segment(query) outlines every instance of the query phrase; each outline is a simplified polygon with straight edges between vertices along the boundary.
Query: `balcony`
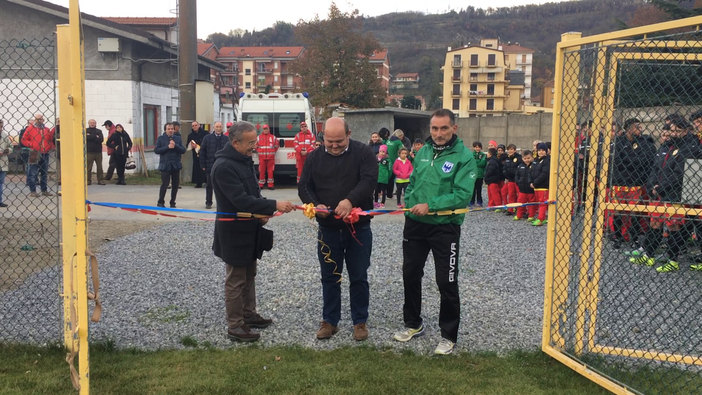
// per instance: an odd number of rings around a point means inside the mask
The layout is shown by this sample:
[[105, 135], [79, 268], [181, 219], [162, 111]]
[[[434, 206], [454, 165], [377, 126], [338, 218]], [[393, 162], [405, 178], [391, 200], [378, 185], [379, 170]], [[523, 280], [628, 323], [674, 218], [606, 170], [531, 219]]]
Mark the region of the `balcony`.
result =
[[469, 96], [472, 97], [496, 98], [506, 98], [507, 96], [503, 94], [499, 94], [491, 93], [484, 91], [469, 91]]
[[258, 80], [256, 83], [256, 87], [260, 88], [264, 88], [268, 85], [265, 80]]
[[460, 90], [458, 91], [452, 91], [452, 97], [455, 98], [460, 98], [461, 96], [461, 92]]
[[470, 82], [478, 82], [497, 83], [502, 83], [506, 82], [506, 80], [496, 79], [496, 78], [478, 77], [470, 77]]
[[463, 79], [459, 76], [453, 76], [452, 78], [452, 82], [456, 82], [460, 83], [462, 80]]
[[282, 86], [281, 84], [281, 89], [289, 90], [300, 89], [300, 86], [297, 86], [293, 84], [283, 84]]
[[469, 67], [471, 68], [475, 68], [480, 67], [480, 66], [479, 62], [474, 62], [476, 63], [471, 62], [473, 63], [470, 63]]
[[461, 68], [463, 67], [463, 63], [462, 61], [458, 61], [454, 60], [452, 63], [452, 67], [455, 68]]
[[257, 74], [263, 74], [272, 73], [273, 70], [269, 68], [260, 68], [256, 70]]

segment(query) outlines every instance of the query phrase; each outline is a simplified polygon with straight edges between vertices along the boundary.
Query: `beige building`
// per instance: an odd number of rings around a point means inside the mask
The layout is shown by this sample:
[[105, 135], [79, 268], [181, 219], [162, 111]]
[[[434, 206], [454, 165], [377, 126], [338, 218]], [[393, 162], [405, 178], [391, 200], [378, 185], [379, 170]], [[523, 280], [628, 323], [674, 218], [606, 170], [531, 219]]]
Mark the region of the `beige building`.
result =
[[482, 40], [481, 46], [466, 46], [455, 49], [448, 48], [443, 69], [443, 107], [451, 109], [460, 117], [493, 116], [523, 112], [524, 108], [524, 72], [511, 72], [504, 52], [498, 48], [500, 43], [496, 40]]

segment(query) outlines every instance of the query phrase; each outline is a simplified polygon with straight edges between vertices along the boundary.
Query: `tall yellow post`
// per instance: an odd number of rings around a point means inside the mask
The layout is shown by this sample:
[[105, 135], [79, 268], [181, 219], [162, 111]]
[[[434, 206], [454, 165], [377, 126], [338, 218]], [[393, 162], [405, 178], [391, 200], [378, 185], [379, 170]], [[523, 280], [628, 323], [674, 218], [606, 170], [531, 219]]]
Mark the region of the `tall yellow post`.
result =
[[69, 10], [69, 25], [57, 26], [59, 73], [59, 106], [64, 125], [61, 137], [62, 173], [62, 185], [61, 189], [64, 279], [64, 342], [71, 353], [78, 353], [79, 367], [74, 383], [81, 395], [89, 395], [88, 296], [87, 229], [85, 154], [84, 56], [82, 28], [78, 0], [71, 0]]

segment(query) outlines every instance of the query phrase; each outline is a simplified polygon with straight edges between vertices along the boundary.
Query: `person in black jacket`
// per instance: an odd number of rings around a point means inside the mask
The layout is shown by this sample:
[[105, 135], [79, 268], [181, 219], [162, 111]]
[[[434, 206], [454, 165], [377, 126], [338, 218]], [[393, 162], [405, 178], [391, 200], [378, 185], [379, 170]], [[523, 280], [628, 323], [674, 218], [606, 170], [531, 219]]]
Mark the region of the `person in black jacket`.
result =
[[132, 140], [121, 124], [117, 124], [115, 127], [115, 132], [111, 135], [106, 144], [109, 147], [114, 150], [112, 154], [114, 163], [117, 173], [118, 178], [117, 185], [126, 185], [124, 177], [126, 160], [132, 147]]
[[86, 141], [87, 163], [87, 184], [91, 186], [93, 163], [96, 163], [97, 167], [97, 180], [99, 185], [105, 185], [103, 178], [102, 149], [102, 145], [104, 138], [101, 130], [96, 127], [98, 123], [93, 118], [88, 121], [89, 126], [86, 130]]
[[[637, 204], [641, 201], [643, 194], [643, 186], [650, 171], [655, 155], [656, 148], [649, 136], [641, 136], [641, 125], [639, 120], [635, 118], [625, 120], [623, 133], [615, 138], [613, 156], [611, 167], [611, 202], [623, 204]], [[612, 239], [614, 248], [618, 249], [623, 241], [628, 240], [633, 243], [642, 229], [637, 217], [628, 212], [620, 211], [614, 213]]]
[[206, 208], [211, 210], [213, 202], [212, 199], [213, 193], [213, 189], [211, 181], [211, 170], [215, 160], [215, 154], [226, 145], [228, 144], [228, 137], [224, 135], [224, 130], [221, 122], [215, 122], [214, 127], [214, 132], [205, 136], [202, 141], [199, 156], [199, 162], [206, 176]]
[[[534, 191], [530, 184], [530, 175], [529, 175], [533, 161], [533, 153], [529, 150], [525, 150], [521, 156], [521, 162], [518, 166], [515, 173], [515, 183], [519, 191], [518, 198], [518, 203], [533, 203], [535, 200]], [[524, 207], [524, 206], [517, 208], [515, 217], [512, 219], [516, 221], [524, 218], [525, 212], [528, 212], [527, 220], [533, 222], [538, 206], [532, 205]]]
[[211, 169], [211, 179], [217, 201], [217, 219], [214, 232], [213, 253], [226, 263], [225, 298], [226, 313], [228, 324], [228, 336], [230, 340], [243, 341], [254, 341], [259, 339], [260, 334], [252, 332], [250, 328], [265, 328], [272, 324], [272, 320], [261, 317], [256, 310], [255, 278], [257, 270], [257, 259], [261, 258], [263, 250], [269, 250], [272, 246], [272, 232], [262, 228], [268, 219], [230, 220], [237, 217], [231, 214], [243, 212], [256, 214], [271, 215], [278, 211], [287, 213], [295, 209], [292, 203], [285, 201], [276, 201], [263, 198], [254, 172], [252, 156], [256, 144], [257, 134], [254, 126], [247, 122], [236, 122], [229, 129], [229, 143], [215, 154], [216, 159]]
[[[685, 119], [680, 116], [668, 116], [669, 139], [662, 146], [658, 153], [646, 186], [647, 191], [653, 206], [673, 207], [682, 200], [683, 179], [686, 160], [699, 157], [699, 144], [686, 137], [689, 125]], [[654, 213], [650, 214], [651, 220], [649, 229], [643, 242], [643, 252], [638, 253], [632, 252], [631, 263], [652, 266], [656, 263], [654, 255], [661, 243], [663, 234], [663, 224], [667, 227], [669, 234], [665, 262], [655, 270], [660, 273], [670, 272], [679, 270], [678, 257], [685, 247], [685, 236], [688, 232], [682, 232], [686, 216], [679, 214]]]
[[[504, 184], [502, 188], [502, 199], [504, 204], [517, 203], [518, 199], [518, 189], [515, 180], [516, 172], [518, 167], [522, 162], [521, 155], [515, 151], [517, 148], [515, 144], [509, 144], [507, 147], [507, 152], [503, 167]], [[513, 215], [515, 211], [514, 209], [507, 209], [507, 215]]]
[[204, 138], [209, 133], [196, 121], [192, 121], [192, 128], [188, 136], [186, 145], [189, 145], [192, 150], [193, 164], [191, 182], [195, 184], [195, 188], [201, 188], [203, 183], [207, 182], [205, 172], [202, 170], [203, 166], [199, 162], [199, 154], [197, 151], [197, 147], [201, 145]]
[[351, 224], [344, 222], [355, 207], [367, 211], [373, 208], [373, 195], [378, 177], [378, 165], [373, 151], [368, 145], [350, 139], [350, 131], [344, 119], [334, 117], [327, 120], [324, 129], [324, 149], [318, 149], [309, 154], [298, 185], [298, 194], [303, 203], [312, 203], [320, 210], [331, 210], [334, 215], [319, 211], [317, 213], [319, 246], [318, 253], [321, 269], [323, 304], [323, 320], [316, 335], [318, 339], [328, 339], [338, 332], [338, 323], [341, 317], [341, 299], [340, 276], [346, 262], [350, 286], [350, 306], [354, 329], [353, 339], [360, 341], [369, 337], [366, 322], [368, 317], [369, 291], [367, 273], [370, 263], [372, 236], [369, 216], [359, 216], [358, 222]]
[[[535, 201], [542, 203], [548, 201], [550, 172], [550, 157], [548, 154], [548, 146], [544, 143], [539, 143], [537, 146], [537, 153], [538, 157], [536, 161], [532, 164], [530, 172], [530, 187], [534, 189]], [[548, 206], [546, 204], [538, 205], [538, 216], [531, 225], [540, 226], [546, 223], [547, 221], [546, 215]]]
[[[484, 181], [487, 185], [488, 199], [488, 207], [502, 206], [502, 200], [500, 183], [504, 180], [503, 176], [502, 167], [498, 157], [497, 149], [493, 148], [489, 148], [487, 154], [487, 163], [484, 175]], [[501, 209], [496, 209], [495, 212], [501, 212]]]
[[175, 209], [176, 205], [176, 198], [179, 185], [180, 171], [182, 168], [181, 155], [187, 151], [183, 144], [180, 135], [175, 134], [175, 129], [172, 123], [167, 123], [165, 127], [166, 132], [157, 138], [154, 152], [160, 156], [159, 167], [162, 182], [159, 193], [158, 207], [165, 207], [165, 195], [170, 180], [172, 185], [170, 207]]

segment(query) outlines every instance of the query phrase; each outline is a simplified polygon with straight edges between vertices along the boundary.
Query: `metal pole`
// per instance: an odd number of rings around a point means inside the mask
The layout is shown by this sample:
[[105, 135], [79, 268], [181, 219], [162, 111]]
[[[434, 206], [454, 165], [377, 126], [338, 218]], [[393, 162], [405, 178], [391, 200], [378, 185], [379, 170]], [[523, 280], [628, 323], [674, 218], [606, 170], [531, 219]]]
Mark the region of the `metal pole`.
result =
[[179, 0], [179, 35], [178, 39], [179, 43], [178, 48], [179, 73], [180, 109], [180, 122], [186, 125], [195, 120], [196, 116], [195, 80], [197, 76], [198, 65], [197, 40], [197, 0]]

